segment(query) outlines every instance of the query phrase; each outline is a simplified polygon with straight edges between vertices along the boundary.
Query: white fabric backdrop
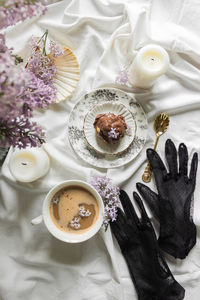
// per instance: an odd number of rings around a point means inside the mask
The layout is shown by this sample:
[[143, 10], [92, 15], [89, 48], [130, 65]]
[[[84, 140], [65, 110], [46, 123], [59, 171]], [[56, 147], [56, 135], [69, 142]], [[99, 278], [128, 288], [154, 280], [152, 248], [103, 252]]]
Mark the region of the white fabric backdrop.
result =
[[[70, 101], [54, 105], [46, 111], [36, 113], [35, 118], [47, 131], [47, 142], [44, 146], [51, 159], [51, 170], [45, 177], [33, 183], [25, 184], [16, 182], [9, 172], [8, 163], [12, 150], [7, 157], [1, 172], [0, 231], [0, 300], [7, 300], [91, 300], [127, 300], [138, 299], [123, 258], [118, 247], [109, 230], [105, 233], [102, 229], [97, 235], [88, 241], [78, 245], [71, 245], [58, 241], [49, 234], [43, 224], [34, 227], [30, 226], [30, 220], [41, 213], [42, 202], [49, 189], [59, 182], [68, 179], [82, 179], [88, 181], [93, 174], [106, 174], [122, 187], [131, 195], [137, 181], [141, 181], [141, 176], [146, 164], [146, 148], [153, 145], [155, 137], [152, 127], [154, 117], [161, 112], [169, 112], [171, 120], [169, 130], [160, 140], [158, 151], [163, 156], [165, 140], [169, 137], [178, 145], [181, 141], [187, 144], [190, 157], [194, 151], [199, 152], [200, 143], [200, 120], [199, 116], [200, 100], [200, 18], [200, 6], [198, 0], [178, 0], [174, 1], [144, 0], [125, 1], [103, 0], [66, 0], [51, 5], [45, 16], [24, 22], [7, 31], [7, 41], [9, 46], [14, 46], [16, 52], [23, 56], [27, 56], [27, 43], [31, 35], [41, 35], [47, 28], [53, 39], [71, 48], [77, 56], [80, 66], [81, 75], [79, 84], [73, 97]], [[69, 113], [79, 97], [95, 87], [113, 86], [129, 92], [135, 92], [135, 96], [146, 112], [149, 123], [149, 134], [145, 148], [133, 163], [117, 169], [103, 170], [95, 169], [80, 160], [70, 147], [67, 135], [67, 125]], [[121, 68], [129, 64], [139, 48], [150, 42], [157, 43], [166, 48], [170, 56], [171, 63], [167, 74], [158, 80], [151, 91], [134, 90], [114, 82]], [[199, 300], [200, 287], [200, 231], [198, 226], [198, 242], [185, 260], [181, 261], [168, 256], [167, 260], [175, 277], [186, 290], [185, 300]], [[200, 190], [199, 186], [200, 172], [198, 170], [197, 187], [195, 192], [194, 215], [195, 224], [200, 227]], [[153, 181], [150, 186], [154, 186]]]

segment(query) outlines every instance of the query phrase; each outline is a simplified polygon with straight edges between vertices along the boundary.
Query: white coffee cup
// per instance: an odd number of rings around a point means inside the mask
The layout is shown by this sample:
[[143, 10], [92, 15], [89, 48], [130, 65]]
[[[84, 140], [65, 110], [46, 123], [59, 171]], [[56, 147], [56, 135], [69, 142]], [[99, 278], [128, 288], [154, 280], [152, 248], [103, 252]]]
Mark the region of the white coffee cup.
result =
[[[60, 183], [51, 189], [46, 196], [43, 203], [42, 214], [42, 215], [32, 220], [31, 223], [32, 225], [36, 225], [41, 223], [43, 221], [47, 228], [50, 233], [56, 238], [65, 242], [72, 243], [77, 243], [82, 242], [87, 240], [96, 234], [99, 230], [102, 225], [103, 221], [104, 208], [104, 204], [102, 199], [98, 192], [89, 184], [83, 181], [79, 180], [68, 180]], [[85, 189], [91, 193], [95, 198], [97, 201], [99, 208], [99, 213], [98, 218], [94, 225], [85, 232], [81, 234], [73, 234], [65, 232], [59, 229], [53, 222], [50, 215], [50, 203], [52, 199], [53, 196], [60, 190], [66, 187], [70, 187], [71, 186], [76, 186], [81, 187]]]

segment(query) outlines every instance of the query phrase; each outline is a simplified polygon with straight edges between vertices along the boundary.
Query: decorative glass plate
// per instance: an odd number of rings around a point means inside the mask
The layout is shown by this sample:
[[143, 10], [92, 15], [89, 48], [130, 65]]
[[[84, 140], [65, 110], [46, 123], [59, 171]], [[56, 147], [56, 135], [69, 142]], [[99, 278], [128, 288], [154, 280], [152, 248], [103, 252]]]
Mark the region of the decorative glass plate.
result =
[[[78, 156], [88, 163], [96, 167], [103, 168], [113, 168], [122, 166], [130, 162], [137, 156], [144, 146], [146, 139], [148, 127], [146, 116], [142, 108], [135, 98], [124, 92], [120, 90], [112, 88], [106, 88], [104, 89], [100, 89], [94, 90], [87, 94], [81, 97], [81, 98], [75, 105], [71, 112], [69, 117], [68, 134], [69, 140], [74, 150]], [[136, 122], [137, 128], [135, 137], [131, 145], [123, 152], [119, 154], [115, 155], [100, 154], [91, 148], [86, 141], [83, 134], [83, 124], [85, 116], [90, 109], [95, 105], [106, 102], [111, 103], [120, 103], [126, 106], [126, 107], [132, 114]]]
[[[119, 154], [126, 150], [132, 143], [135, 136], [136, 128], [135, 121], [132, 114], [126, 107], [126, 106], [120, 103], [105, 102], [101, 104], [95, 105], [86, 115], [84, 119], [83, 130], [84, 136], [88, 145], [99, 153], [103, 154], [114, 155]], [[105, 141], [97, 135], [96, 130], [93, 125], [96, 117], [99, 114], [104, 114], [106, 113], [112, 113], [116, 115], [116, 116], [121, 115], [123, 116], [128, 128], [123, 137], [122, 137], [114, 144], [110, 144]]]

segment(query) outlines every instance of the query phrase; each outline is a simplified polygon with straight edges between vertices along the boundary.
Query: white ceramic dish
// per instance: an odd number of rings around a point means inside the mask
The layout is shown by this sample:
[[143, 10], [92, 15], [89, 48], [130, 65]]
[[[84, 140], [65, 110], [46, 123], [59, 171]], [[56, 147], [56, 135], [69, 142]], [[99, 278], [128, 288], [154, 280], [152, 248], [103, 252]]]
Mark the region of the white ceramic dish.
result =
[[[36, 225], [41, 223], [43, 220], [48, 230], [53, 236], [62, 241], [69, 243], [77, 243], [82, 242], [87, 240], [96, 234], [99, 230], [102, 225], [103, 221], [104, 208], [104, 204], [102, 199], [98, 192], [89, 184], [83, 181], [77, 180], [69, 180], [62, 182], [57, 185], [51, 189], [44, 199], [42, 211], [42, 215], [36, 218], [31, 221], [32, 225]], [[83, 188], [90, 192], [95, 198], [97, 200], [99, 207], [99, 215], [97, 220], [95, 224], [87, 231], [81, 234], [71, 234], [60, 230], [53, 222], [50, 215], [50, 208], [49, 210], [51, 200], [54, 195], [60, 190], [66, 187], [70, 187], [71, 186], [78, 186]]]
[[[140, 104], [136, 100], [133, 94], [129, 94], [117, 89], [111, 88], [103, 88], [94, 90], [83, 96], [81, 98], [75, 105], [73, 109], [70, 114], [68, 124], [68, 137], [72, 147], [79, 157], [89, 164], [96, 167], [103, 168], [114, 168], [122, 166], [132, 161], [140, 152], [143, 148], [145, 143], [148, 130], [148, 126], [146, 116]], [[128, 149], [117, 155], [113, 155], [101, 154], [91, 148], [86, 141], [83, 134], [83, 124], [85, 116], [90, 109], [95, 105], [106, 102], [113, 103], [121, 103], [127, 107], [127, 108], [132, 114], [136, 122], [137, 128], [135, 137], [132, 144], [128, 148]]]
[[[84, 120], [83, 129], [84, 136], [86, 140], [90, 147], [97, 151], [98, 153], [110, 155], [115, 155], [119, 154], [127, 149], [132, 143], [135, 136], [136, 130], [136, 126], [135, 121], [131, 112], [121, 103], [116, 103], [109, 102], [96, 105], [87, 113]], [[110, 113], [108, 112], [123, 116], [128, 127], [127, 133], [115, 144], [109, 144], [105, 142], [102, 138], [97, 136], [96, 131], [93, 125], [96, 117], [99, 114]]]

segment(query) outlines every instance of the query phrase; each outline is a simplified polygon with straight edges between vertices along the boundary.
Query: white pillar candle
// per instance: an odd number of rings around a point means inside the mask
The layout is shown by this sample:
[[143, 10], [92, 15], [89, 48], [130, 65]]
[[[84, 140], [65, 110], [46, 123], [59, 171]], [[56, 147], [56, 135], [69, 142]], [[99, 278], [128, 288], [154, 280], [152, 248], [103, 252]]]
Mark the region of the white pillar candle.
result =
[[9, 167], [12, 174], [15, 178], [17, 180], [23, 182], [32, 182], [43, 176], [48, 172], [50, 165], [50, 161], [48, 156], [46, 152], [41, 148], [25, 148], [27, 149], [19, 150], [15, 150], [12, 155], [9, 163]]
[[158, 45], [150, 44], [146, 46], [145, 46], [139, 50], [134, 60], [130, 67], [128, 74], [129, 81], [134, 87], [147, 88], [151, 88], [154, 83], [156, 79], [167, 71], [169, 64], [169, 58], [168, 54], [165, 49]]

